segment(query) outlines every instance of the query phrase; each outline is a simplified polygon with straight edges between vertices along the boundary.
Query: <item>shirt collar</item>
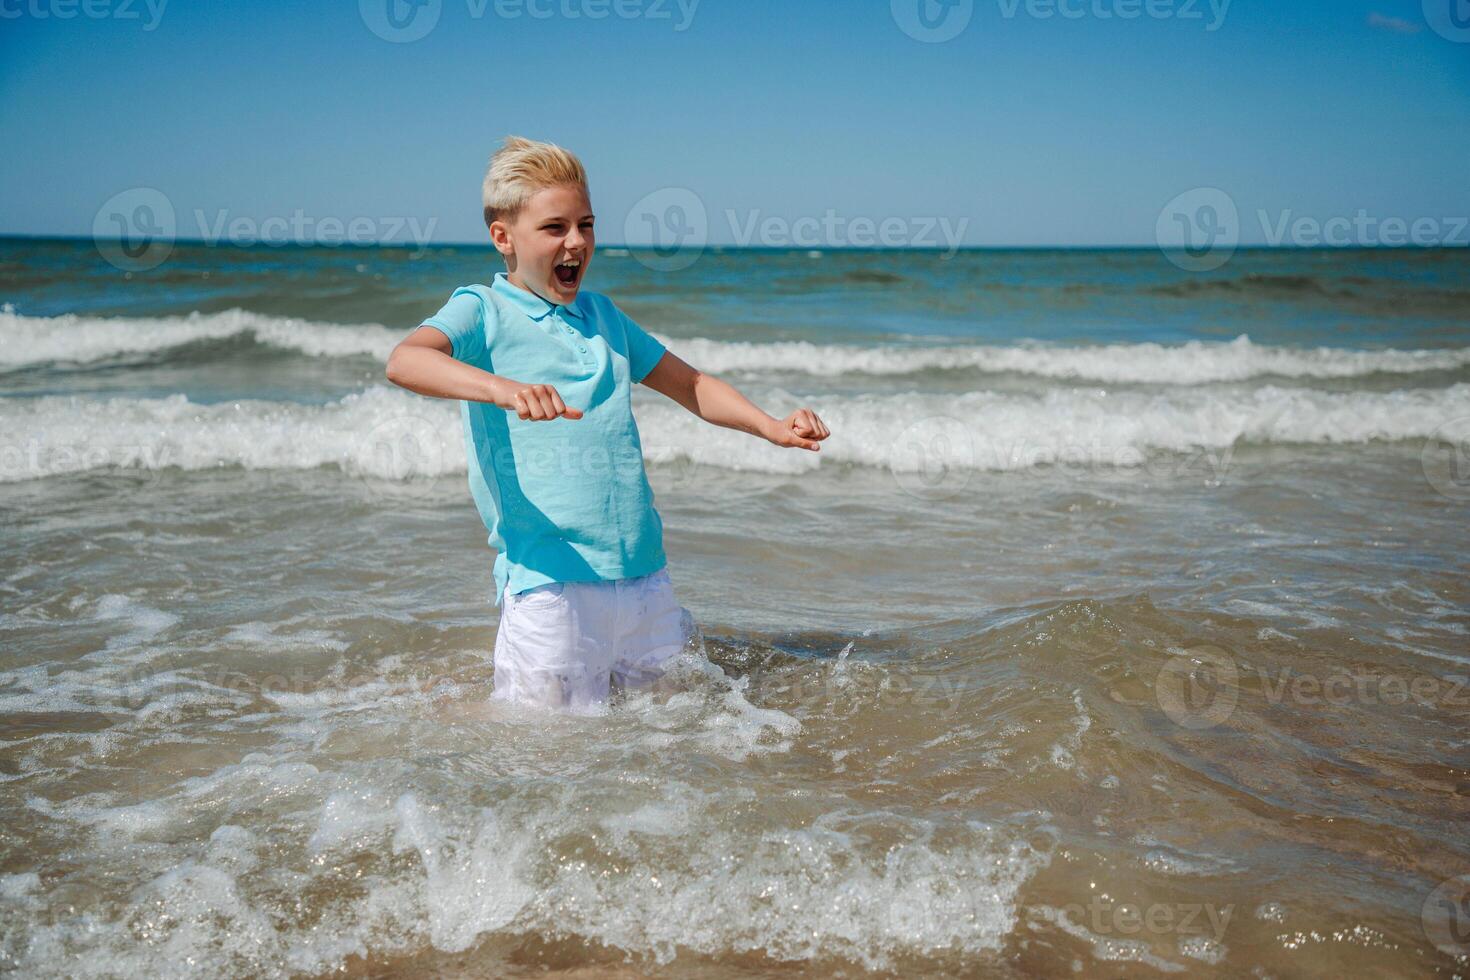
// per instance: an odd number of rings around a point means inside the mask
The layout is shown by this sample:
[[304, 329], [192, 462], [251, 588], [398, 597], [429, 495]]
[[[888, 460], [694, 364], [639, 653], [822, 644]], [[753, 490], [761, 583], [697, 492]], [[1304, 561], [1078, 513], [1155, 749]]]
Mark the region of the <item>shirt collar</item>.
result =
[[581, 300], [581, 293], [571, 304], [563, 306], [553, 304], [536, 294], [520, 287], [511, 282], [506, 273], [500, 272], [495, 274], [491, 289], [495, 292], [508, 299], [532, 320], [539, 321], [557, 309], [576, 318], [581, 318], [583, 314], [580, 308]]

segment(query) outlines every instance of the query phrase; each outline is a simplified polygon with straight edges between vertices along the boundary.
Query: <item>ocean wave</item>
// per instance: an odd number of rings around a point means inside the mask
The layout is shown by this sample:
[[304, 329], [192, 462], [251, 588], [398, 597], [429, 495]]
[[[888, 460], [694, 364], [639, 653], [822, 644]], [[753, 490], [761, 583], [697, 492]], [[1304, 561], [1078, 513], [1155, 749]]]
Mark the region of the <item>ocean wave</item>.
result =
[[394, 346], [406, 333], [378, 325], [342, 325], [271, 316], [236, 309], [212, 314], [196, 313], [179, 317], [107, 318], [68, 314], [55, 317], [31, 317], [0, 310], [0, 370], [50, 363], [85, 364], [109, 361], [121, 357], [161, 353], [205, 342], [248, 337], [265, 346], [289, 350], [310, 356], [329, 357], [366, 356], [385, 361]]
[[1202, 294], [1221, 293], [1229, 294], [1244, 293], [1257, 293], [1269, 296], [1288, 297], [1295, 295], [1329, 296], [1338, 295], [1347, 296], [1352, 294], [1350, 290], [1342, 289], [1309, 275], [1261, 274], [1249, 274], [1238, 278], [1204, 279], [1193, 279], [1152, 289], [1155, 294], [1188, 297]]
[[[1440, 389], [1338, 393], [1268, 386], [1249, 391], [1200, 392], [1174, 388], [1155, 394], [1057, 389], [1038, 395], [975, 392], [954, 397], [918, 393], [823, 398], [814, 405], [835, 433], [819, 453], [781, 449], [733, 430], [709, 426], [678, 406], [658, 400], [638, 407], [645, 461], [655, 464], [693, 464], [778, 473], [803, 471], [823, 464], [844, 463], [922, 474], [941, 469], [1012, 470], [1061, 463], [1131, 467], [1159, 454], [1228, 449], [1238, 444], [1336, 444], [1432, 437], [1453, 419], [1470, 438], [1470, 383]], [[402, 481], [466, 471], [457, 404], [378, 386], [324, 405], [253, 401], [201, 405], [183, 397], [98, 399], [62, 396], [0, 400], [0, 483], [106, 468], [195, 470], [231, 466], [267, 470], [336, 467], [347, 474]], [[772, 407], [797, 399], [777, 390], [759, 398]]]
[[[1189, 341], [1175, 346], [1149, 342], [1064, 347], [1027, 343], [1016, 345], [821, 344], [805, 341], [745, 342], [655, 335], [683, 359], [709, 373], [791, 373], [827, 377], [850, 375], [900, 376], [931, 371], [964, 371], [1115, 384], [1190, 385], [1247, 381], [1260, 378], [1331, 379], [1458, 370], [1470, 365], [1470, 347], [1423, 350], [1276, 347], [1256, 343], [1244, 334], [1228, 342]], [[166, 356], [171, 350], [243, 337], [265, 346], [317, 357], [367, 357], [382, 363], [407, 331], [374, 324], [350, 325], [268, 316], [237, 309], [220, 313], [158, 318], [32, 317], [0, 311], [0, 370], [52, 363], [89, 364], [142, 355]]]
[[853, 374], [901, 375], [933, 370], [970, 370], [982, 373], [1007, 373], [1061, 380], [1177, 385], [1246, 381], [1266, 377], [1325, 379], [1454, 370], [1470, 365], [1470, 348], [1368, 351], [1337, 348], [1303, 349], [1258, 345], [1243, 334], [1230, 342], [1191, 341], [1172, 346], [1146, 342], [1075, 347], [958, 345], [924, 347], [892, 345], [864, 347], [796, 342], [751, 343], [661, 338], [683, 358], [708, 373], [788, 371], [824, 376]]

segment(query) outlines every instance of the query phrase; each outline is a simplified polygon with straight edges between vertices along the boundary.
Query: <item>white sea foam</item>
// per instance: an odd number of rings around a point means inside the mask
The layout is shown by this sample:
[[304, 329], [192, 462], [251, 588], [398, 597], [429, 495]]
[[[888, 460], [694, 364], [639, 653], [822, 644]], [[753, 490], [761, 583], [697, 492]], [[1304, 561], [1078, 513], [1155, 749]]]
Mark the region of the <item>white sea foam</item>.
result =
[[[914, 393], [822, 398], [815, 405], [835, 433], [819, 453], [779, 448], [732, 430], [712, 428], [678, 406], [660, 401], [638, 407], [645, 459], [650, 463], [697, 464], [767, 472], [798, 472], [824, 464], [847, 463], [927, 476], [941, 469], [1014, 470], [1040, 465], [1138, 466], [1157, 454], [1224, 450], [1239, 444], [1341, 444], [1420, 439], [1443, 433], [1446, 421], [1459, 420], [1458, 437], [1470, 437], [1470, 383], [1441, 388], [1375, 392], [1331, 392], [1270, 386], [1247, 390], [1168, 390], [1158, 393], [1058, 389], [1039, 394], [975, 392], [952, 397]], [[351, 475], [402, 481], [464, 473], [465, 463], [457, 406], [381, 386], [323, 405], [251, 401], [204, 405], [177, 395], [160, 399], [51, 397], [0, 401], [0, 483], [113, 467], [144, 470], [238, 467], [261, 470], [297, 470], [331, 466]], [[779, 391], [760, 396], [773, 409], [797, 399]]]
[[[996, 952], [1017, 926], [1019, 888], [1050, 860], [1006, 831], [959, 827], [950, 849], [928, 843], [930, 827], [895, 812], [890, 820], [906, 839], [876, 859], [849, 834], [822, 825], [766, 832], [755, 839], [724, 824], [720, 797], [707, 794], [698, 803], [696, 833], [677, 839], [657, 837], [651, 850], [632, 840], [593, 861], [555, 861], [545, 842], [570, 833], [592, 833], [597, 817], [581, 817], [571, 790], [549, 807], [520, 802], [491, 807], [444, 806], [409, 791], [386, 807], [375, 800], [339, 797], [355, 832], [336, 844], [370, 869], [341, 901], [330, 903], [307, 929], [295, 925], [277, 890], [262, 887], [245, 875], [256, 862], [260, 839], [229, 824], [217, 829], [206, 844], [175, 847], [174, 865], [147, 878], [114, 914], [62, 913], [38, 922], [33, 910], [11, 964], [27, 972], [51, 972], [64, 961], [77, 977], [136, 975], [179, 977], [205, 972], [275, 976], [332, 972], [349, 956], [433, 947], [449, 953], [469, 949], [486, 936], [509, 931], [576, 935], [668, 964], [683, 949], [715, 957], [756, 953], [788, 963], [837, 955], [872, 969], [892, 969], [895, 956]], [[287, 873], [298, 889], [334, 864], [313, 860]], [[30, 880], [7, 883], [6, 891], [24, 897], [36, 887]], [[398, 855], [394, 868], [380, 860], [386, 852]], [[623, 865], [610, 875], [607, 860]], [[671, 849], [685, 860], [668, 861]]]
[[381, 325], [342, 325], [271, 316], [236, 309], [223, 312], [174, 317], [102, 318], [67, 314], [55, 317], [31, 317], [0, 310], [0, 368], [49, 363], [90, 363], [124, 356], [158, 352], [196, 342], [248, 336], [264, 345], [293, 350], [311, 356], [368, 356], [383, 360], [407, 331], [395, 331]]
[[938, 369], [1018, 374], [1063, 380], [1180, 385], [1241, 381], [1264, 377], [1305, 378], [1348, 378], [1381, 373], [1409, 373], [1450, 370], [1470, 365], [1470, 348], [1431, 350], [1358, 350], [1322, 347], [1307, 349], [1258, 345], [1243, 334], [1229, 343], [1194, 341], [1172, 346], [1146, 342], [1060, 348], [1031, 343], [1014, 346], [964, 345], [928, 346], [904, 345], [859, 346], [814, 344], [809, 342], [751, 343], [660, 337], [685, 360], [708, 372], [795, 372], [824, 376], [855, 374], [900, 375]]
[[[1470, 365], [1470, 347], [1422, 350], [1277, 347], [1257, 344], [1243, 335], [1229, 342], [1189, 341], [1181, 344], [1131, 343], [1061, 347], [1030, 342], [1011, 346], [968, 344], [820, 344], [804, 341], [746, 342], [655, 335], [684, 359], [710, 373], [795, 373], [819, 376], [864, 375], [902, 375], [937, 369], [1016, 374], [1062, 380], [1179, 385], [1240, 381], [1269, 377], [1323, 379], [1454, 370]], [[368, 357], [383, 362], [410, 326], [392, 328], [376, 324], [338, 324], [271, 316], [237, 309], [218, 313], [170, 317], [108, 318], [67, 315], [45, 318], [0, 311], [0, 369], [47, 363], [89, 363], [162, 351], [200, 341], [248, 337], [260, 344], [316, 357]]]
[[[63, 962], [79, 977], [145, 974], [161, 978], [205, 972], [273, 976], [331, 973], [350, 955], [473, 948], [488, 935], [522, 933], [573, 935], [667, 964], [684, 949], [719, 957], [755, 953], [786, 962], [838, 956], [877, 970], [913, 955], [994, 954], [1016, 930], [1020, 888], [1050, 861], [1026, 817], [1013, 826], [964, 821], [937, 835], [934, 821], [901, 810], [848, 814], [841, 808], [795, 826], [764, 826], [730, 818], [732, 804], [757, 798], [746, 785], [699, 786], [655, 769], [617, 772], [616, 758], [656, 759], [650, 737], [674, 735], [671, 757], [745, 757], [756, 736], [731, 738], [732, 726], [790, 737], [801, 728], [792, 717], [745, 703], [738, 684], [713, 667], [690, 678], [694, 687], [668, 700], [637, 698], [595, 729], [539, 723], [528, 739], [493, 739], [484, 746], [512, 776], [403, 786], [403, 753], [396, 748], [354, 759], [330, 718], [319, 720], [318, 737], [331, 737], [343, 764], [327, 770], [264, 750], [184, 780], [140, 805], [126, 805], [110, 792], [55, 804], [33, 793], [30, 811], [86, 836], [97, 847], [79, 867], [136, 883], [125, 900], [102, 908], [61, 909], [27, 901], [42, 890], [33, 876], [0, 880], [0, 897], [18, 910], [0, 936], [18, 974], [52, 973]], [[301, 922], [293, 902], [302, 889], [331, 886], [351, 867], [354, 887]], [[406, 740], [415, 752], [465, 748], [452, 736], [443, 742]], [[548, 778], [561, 760], [586, 767], [582, 779]], [[561, 847], [569, 839], [593, 842], [575, 861]], [[862, 828], [876, 816], [886, 831], [876, 842]]]

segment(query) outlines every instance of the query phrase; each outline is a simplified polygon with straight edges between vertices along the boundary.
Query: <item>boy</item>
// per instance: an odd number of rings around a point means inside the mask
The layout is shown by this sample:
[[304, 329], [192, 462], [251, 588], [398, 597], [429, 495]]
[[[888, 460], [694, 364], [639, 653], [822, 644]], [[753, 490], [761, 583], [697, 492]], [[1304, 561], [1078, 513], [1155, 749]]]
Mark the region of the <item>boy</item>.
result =
[[693, 369], [638, 326], [603, 295], [579, 290], [594, 252], [594, 223], [585, 171], [575, 155], [555, 145], [510, 136], [492, 157], [483, 184], [484, 216], [494, 245], [507, 266], [490, 284], [458, 287], [445, 305], [396, 347], [386, 366], [389, 381], [423, 395], [461, 400], [471, 492], [498, 553], [494, 565], [500, 621], [494, 652], [494, 699], [584, 710], [604, 704], [612, 688], [644, 687], [657, 680], [687, 640], [686, 612], [675, 600], [631, 404], [631, 383], [640, 382], [672, 399], [707, 422], [760, 436], [777, 445], [817, 451], [830, 432], [817, 415], [803, 407], [780, 421], [761, 411], [727, 383]]

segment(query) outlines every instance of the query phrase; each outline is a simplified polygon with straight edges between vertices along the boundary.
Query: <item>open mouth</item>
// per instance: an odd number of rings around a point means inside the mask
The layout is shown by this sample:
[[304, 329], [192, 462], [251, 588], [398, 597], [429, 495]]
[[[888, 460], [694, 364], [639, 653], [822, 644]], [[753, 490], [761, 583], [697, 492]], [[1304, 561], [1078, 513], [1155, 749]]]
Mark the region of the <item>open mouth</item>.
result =
[[575, 286], [578, 282], [582, 273], [582, 261], [573, 259], [571, 262], [555, 265], [554, 272], [557, 280], [561, 286], [568, 288]]

